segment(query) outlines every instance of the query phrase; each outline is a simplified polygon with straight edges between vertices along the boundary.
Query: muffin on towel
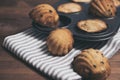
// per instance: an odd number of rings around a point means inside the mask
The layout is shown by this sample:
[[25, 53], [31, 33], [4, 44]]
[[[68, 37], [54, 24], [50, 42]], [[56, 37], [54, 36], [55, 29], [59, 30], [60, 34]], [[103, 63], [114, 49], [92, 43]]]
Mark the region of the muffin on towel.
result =
[[66, 55], [73, 47], [73, 41], [74, 43], [73, 37], [71, 31], [65, 28], [60, 28], [62, 29], [57, 29], [51, 32], [47, 39], [47, 43], [48, 49], [51, 53], [52, 55], [59, 56]]
[[74, 71], [78, 73], [80, 75], [81, 75], [83, 80], [106, 80], [110, 74], [111, 72], [110, 64], [109, 63], [107, 59], [107, 58], [104, 57], [101, 51], [95, 49], [89, 48], [91, 49], [86, 49], [82, 51], [79, 55], [74, 58], [73, 65]]

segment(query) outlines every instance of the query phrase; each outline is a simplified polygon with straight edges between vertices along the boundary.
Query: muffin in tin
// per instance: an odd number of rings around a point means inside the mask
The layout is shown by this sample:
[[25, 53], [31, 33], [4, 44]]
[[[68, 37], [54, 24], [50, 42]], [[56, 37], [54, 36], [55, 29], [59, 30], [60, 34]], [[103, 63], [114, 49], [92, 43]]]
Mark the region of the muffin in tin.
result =
[[48, 4], [41, 4], [33, 8], [31, 12], [29, 14], [30, 18], [33, 19], [34, 22], [40, 25], [52, 28], [54, 28], [58, 27], [59, 21], [59, 16], [55, 9], [50, 5]]
[[93, 0], [71, 0], [74, 2], [81, 2], [85, 3], [89, 3]]
[[66, 13], [66, 14], [71, 13], [80, 12], [82, 9], [81, 5], [80, 5], [76, 3], [69, 2], [67, 3], [66, 3], [59, 5], [57, 9], [59, 12]]
[[113, 0], [114, 3], [116, 7], [120, 7], [120, 0]]
[[77, 27], [82, 30], [86, 32], [92, 33], [95, 32], [99, 32], [104, 30], [107, 29], [107, 26], [105, 22], [101, 20], [97, 19], [89, 19], [87, 20], [83, 20], [78, 22]]
[[90, 12], [94, 15], [101, 17], [108, 17], [106, 18], [114, 17], [116, 14], [116, 10], [117, 12], [116, 7], [113, 1], [114, 0], [93, 0], [90, 5]]

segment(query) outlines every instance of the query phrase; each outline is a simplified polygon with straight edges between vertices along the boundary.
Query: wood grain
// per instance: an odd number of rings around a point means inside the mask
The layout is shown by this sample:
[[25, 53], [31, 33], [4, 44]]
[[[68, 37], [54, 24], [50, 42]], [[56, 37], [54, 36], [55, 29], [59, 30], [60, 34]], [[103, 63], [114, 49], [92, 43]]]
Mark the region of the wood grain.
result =
[[[31, 27], [31, 20], [29, 18], [28, 14], [31, 9], [31, 8], [40, 3], [46, 3], [53, 4], [59, 0], [0, 0], [0, 44], [1, 46], [4, 39], [6, 36], [14, 34], [22, 31], [27, 29], [27, 28]], [[0, 46], [0, 80], [51, 80], [53, 79], [47, 76], [42, 73], [39, 72], [31, 66], [26, 63], [18, 58], [14, 55]], [[120, 80], [120, 52], [117, 52], [117, 53], [114, 57], [109, 60], [111, 64], [112, 70], [112, 72], [109, 78], [109, 80]]]

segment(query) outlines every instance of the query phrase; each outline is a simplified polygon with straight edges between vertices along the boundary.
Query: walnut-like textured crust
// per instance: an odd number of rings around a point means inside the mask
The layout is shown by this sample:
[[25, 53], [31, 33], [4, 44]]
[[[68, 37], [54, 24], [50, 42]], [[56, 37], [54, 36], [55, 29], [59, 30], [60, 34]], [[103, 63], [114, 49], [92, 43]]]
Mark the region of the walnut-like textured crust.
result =
[[105, 22], [101, 20], [97, 19], [87, 19], [89, 20], [85, 20], [79, 21], [77, 25], [79, 29], [83, 30], [87, 32], [99, 32], [107, 28], [107, 26]]
[[92, 1], [93, 0], [71, 0], [74, 2], [81, 2], [88, 3]]
[[82, 8], [79, 4], [70, 2], [69, 3], [65, 3], [58, 6], [57, 10], [60, 12], [65, 13], [70, 13], [79, 12], [83, 9]]
[[37, 23], [41, 25], [49, 27], [53, 27], [53, 28], [58, 26], [59, 18], [59, 17], [56, 11], [51, 5], [47, 4], [41, 4], [33, 8], [31, 12], [29, 13], [30, 17], [31, 18]]
[[116, 6], [114, 4], [113, 0], [94, 0], [92, 2], [91, 1], [90, 12], [94, 14], [95, 15], [102, 17], [114, 17], [116, 14]]
[[57, 29], [51, 32], [47, 39], [47, 43], [48, 49], [51, 53], [52, 54], [56, 56], [60, 56], [65, 55], [73, 48], [73, 42], [74, 42], [71, 31], [69, 31], [69, 30], [65, 28], [60, 28], [62, 29]]
[[83, 50], [81, 53], [82, 54], [80, 54], [74, 58], [73, 65], [74, 70], [80, 75], [81, 75], [84, 80], [106, 80], [110, 74], [111, 72], [110, 64], [109, 63], [107, 59], [107, 58], [104, 57], [102, 53], [103, 52], [101, 52], [98, 50], [90, 48], [90, 49]]

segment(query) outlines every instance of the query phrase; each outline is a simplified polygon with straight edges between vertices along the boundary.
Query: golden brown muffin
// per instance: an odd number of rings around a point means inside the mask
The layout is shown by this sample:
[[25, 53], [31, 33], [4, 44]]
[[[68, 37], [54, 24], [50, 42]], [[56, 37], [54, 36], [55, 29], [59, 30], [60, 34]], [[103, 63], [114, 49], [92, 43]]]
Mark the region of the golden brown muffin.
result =
[[81, 2], [88, 3], [92, 1], [93, 0], [71, 0], [74, 2]]
[[77, 25], [79, 29], [83, 30], [87, 32], [99, 32], [107, 28], [107, 26], [105, 22], [101, 20], [97, 19], [87, 19], [89, 20], [85, 20], [79, 21]]
[[120, 5], [120, 0], [113, 0], [116, 7], [119, 7]]
[[73, 65], [73, 67], [75, 71], [76, 72], [80, 75], [82, 76], [83, 80], [106, 80], [110, 74], [111, 73], [111, 69], [108, 61], [107, 58], [104, 57], [102, 53], [103, 52], [101, 52], [98, 50], [90, 48], [90, 49], [83, 50], [81, 53], [82, 54], [80, 54], [74, 58]]
[[29, 15], [30, 15], [30, 19], [31, 18], [37, 23], [41, 25], [49, 27], [53, 27], [53, 28], [58, 26], [59, 18], [59, 17], [56, 11], [51, 5], [47, 4], [41, 4], [39, 5], [32, 9], [32, 10]]
[[60, 28], [62, 29], [57, 29], [51, 32], [47, 39], [47, 43], [48, 49], [51, 53], [51, 54], [61, 56], [61, 55], [65, 55], [72, 49], [74, 40], [73, 39], [71, 31], [69, 31], [69, 30], [65, 28]]
[[58, 6], [57, 10], [60, 12], [65, 13], [70, 13], [79, 12], [83, 9], [82, 8], [79, 4], [70, 2], [71, 3], [65, 3]]
[[113, 0], [94, 0], [92, 2], [91, 1], [90, 12], [94, 14], [95, 15], [102, 17], [114, 17], [116, 14], [116, 6], [114, 4]]

